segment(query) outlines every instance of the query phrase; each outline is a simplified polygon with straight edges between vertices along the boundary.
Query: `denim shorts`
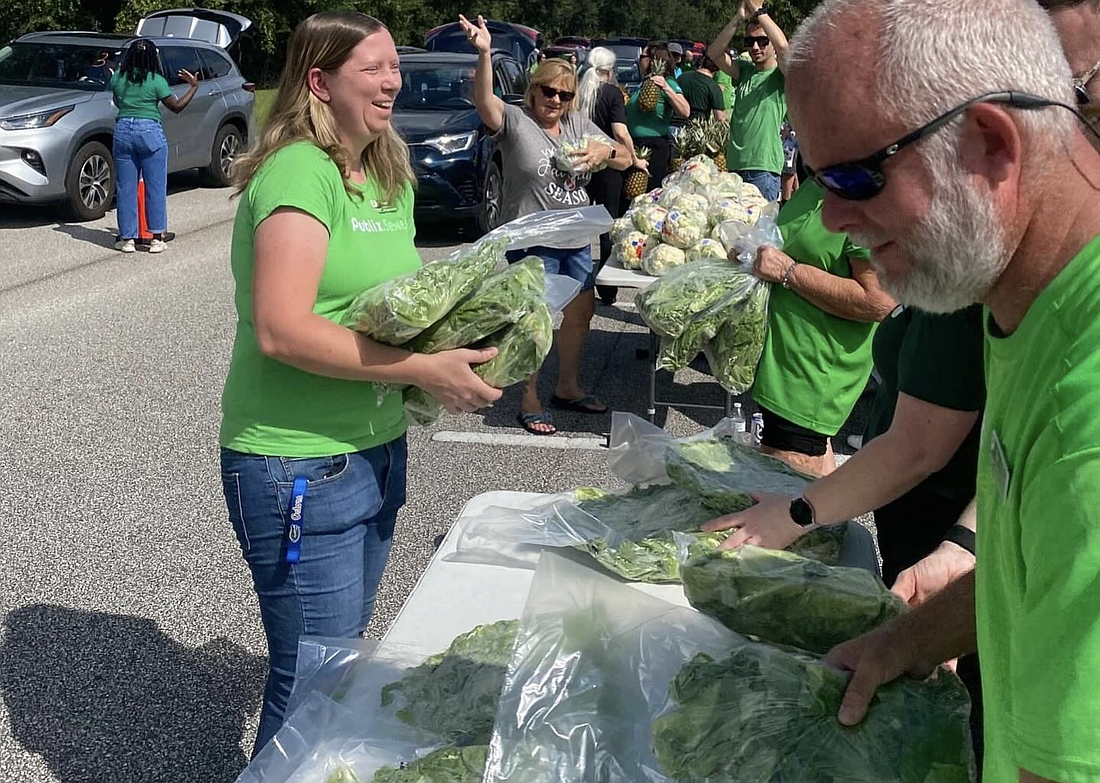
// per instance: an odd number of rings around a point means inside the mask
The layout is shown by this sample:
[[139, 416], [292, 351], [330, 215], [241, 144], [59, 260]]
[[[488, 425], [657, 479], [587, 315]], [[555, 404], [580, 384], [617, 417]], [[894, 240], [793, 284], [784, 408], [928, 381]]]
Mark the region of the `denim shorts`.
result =
[[597, 272], [593, 259], [590, 246], [587, 245], [581, 248], [569, 249], [561, 249], [542, 246], [534, 246], [526, 249], [507, 251], [506, 256], [508, 263], [515, 263], [525, 257], [534, 255], [541, 259], [548, 274], [557, 274], [567, 276], [581, 283], [581, 292], [593, 289]]

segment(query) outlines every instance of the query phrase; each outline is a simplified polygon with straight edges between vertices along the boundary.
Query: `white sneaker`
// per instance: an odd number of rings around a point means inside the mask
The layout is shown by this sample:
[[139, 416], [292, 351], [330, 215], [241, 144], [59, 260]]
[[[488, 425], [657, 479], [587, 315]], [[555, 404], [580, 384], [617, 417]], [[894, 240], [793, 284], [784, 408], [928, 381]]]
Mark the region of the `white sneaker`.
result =
[[157, 238], [153, 238], [150, 243], [149, 250], [150, 253], [159, 253], [163, 252], [167, 249], [167, 245], [164, 240]]
[[125, 253], [134, 253], [136, 250], [136, 243], [134, 239], [124, 239], [126, 240], [118, 239], [114, 245], [115, 249]]

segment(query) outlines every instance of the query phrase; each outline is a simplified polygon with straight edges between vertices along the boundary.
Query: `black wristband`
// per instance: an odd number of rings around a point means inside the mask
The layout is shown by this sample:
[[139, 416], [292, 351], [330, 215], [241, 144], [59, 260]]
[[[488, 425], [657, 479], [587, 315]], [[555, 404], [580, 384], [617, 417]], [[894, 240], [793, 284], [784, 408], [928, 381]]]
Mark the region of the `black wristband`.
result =
[[971, 554], [975, 556], [976, 542], [975, 532], [957, 523], [949, 529], [943, 539], [945, 542], [949, 541], [959, 546]]

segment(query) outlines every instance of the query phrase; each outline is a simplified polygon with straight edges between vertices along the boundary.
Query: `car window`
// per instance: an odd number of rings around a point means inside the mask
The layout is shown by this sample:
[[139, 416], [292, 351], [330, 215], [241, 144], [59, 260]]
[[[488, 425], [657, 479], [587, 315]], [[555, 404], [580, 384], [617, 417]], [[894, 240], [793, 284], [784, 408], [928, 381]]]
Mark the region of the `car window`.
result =
[[440, 65], [434, 62], [401, 62], [402, 86], [395, 103], [397, 108], [410, 109], [428, 109], [438, 107], [460, 109], [473, 107], [474, 75], [474, 66], [450, 65]]
[[201, 78], [206, 79], [215, 79], [227, 76], [232, 72], [232, 65], [228, 59], [218, 53], [205, 49], [199, 50], [204, 67]]
[[29, 86], [58, 87], [93, 90], [104, 90], [112, 72], [118, 68], [119, 50], [97, 46], [82, 46], [33, 42], [13, 42], [0, 49], [0, 84]]
[[506, 60], [502, 62], [502, 69], [504, 73], [504, 82], [502, 86], [505, 93], [512, 94], [520, 94], [524, 92], [525, 86], [522, 82], [522, 74], [518, 64], [510, 60]]
[[203, 65], [199, 58], [198, 50], [194, 47], [174, 46], [162, 46], [160, 50], [162, 62], [169, 84], [173, 86], [186, 83], [177, 75], [182, 68], [201, 77], [203, 74]]

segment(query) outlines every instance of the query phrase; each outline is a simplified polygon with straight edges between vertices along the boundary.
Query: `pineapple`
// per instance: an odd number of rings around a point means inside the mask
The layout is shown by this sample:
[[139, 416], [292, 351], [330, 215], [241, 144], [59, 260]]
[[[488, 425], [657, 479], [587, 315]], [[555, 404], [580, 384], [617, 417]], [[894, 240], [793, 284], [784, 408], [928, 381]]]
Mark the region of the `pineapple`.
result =
[[653, 81], [652, 76], [663, 76], [667, 70], [667, 63], [665, 59], [657, 57], [653, 57], [650, 62], [648, 74], [639, 92], [638, 107], [641, 111], [650, 112], [655, 111], [663, 91]]
[[[629, 202], [646, 192], [649, 179], [649, 175], [645, 172], [634, 167], [627, 175], [624, 182], [624, 192]], [[651, 149], [639, 146], [636, 150], [637, 157], [642, 160], [649, 161], [652, 153]]]
[[706, 154], [714, 160], [719, 170], [723, 172], [727, 170], [726, 155], [726, 150], [729, 138], [729, 124], [711, 117], [704, 128], [705, 150]]
[[683, 163], [691, 156], [691, 137], [690, 139], [691, 129], [689, 125], [680, 131], [672, 140], [673, 151], [673, 158], [671, 164], [672, 170], [678, 170]]

